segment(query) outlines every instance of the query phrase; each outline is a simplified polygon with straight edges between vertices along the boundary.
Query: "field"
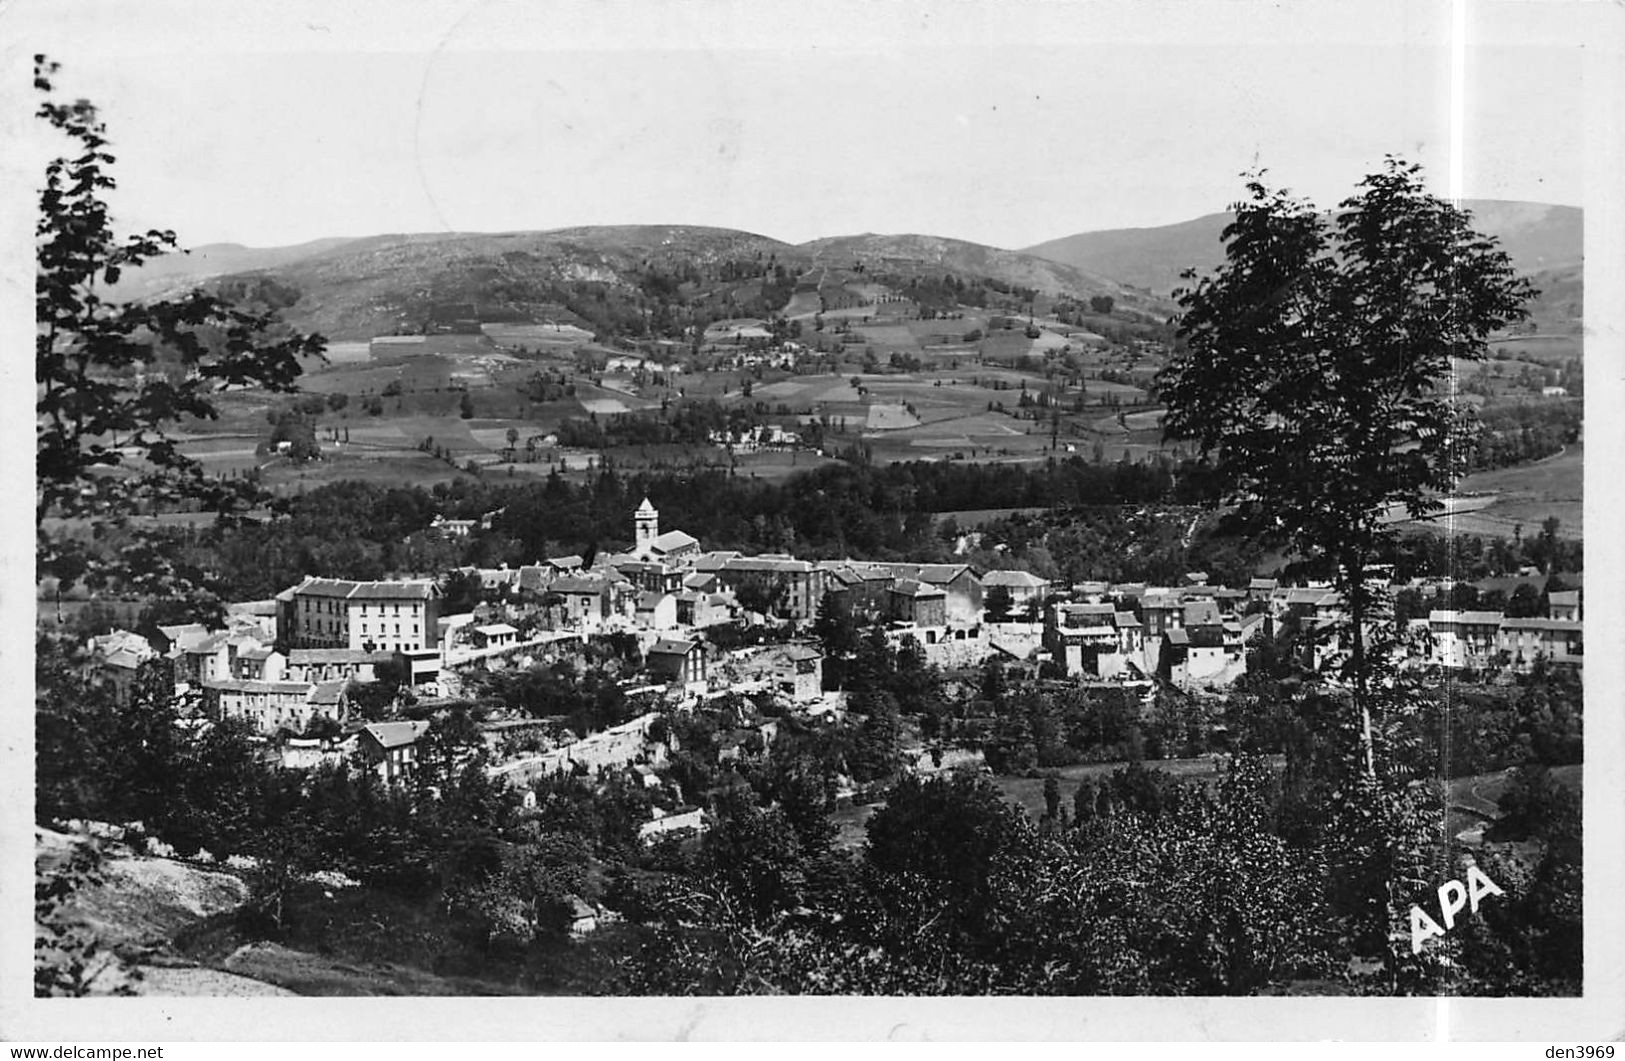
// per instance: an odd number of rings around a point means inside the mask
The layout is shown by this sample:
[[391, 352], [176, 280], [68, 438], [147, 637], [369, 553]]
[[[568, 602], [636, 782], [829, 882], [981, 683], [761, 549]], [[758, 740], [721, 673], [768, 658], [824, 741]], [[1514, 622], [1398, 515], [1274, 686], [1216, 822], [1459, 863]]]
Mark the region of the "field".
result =
[[887, 431], [903, 429], [918, 426], [921, 422], [905, 405], [876, 403], [869, 406], [866, 427], [872, 431]]
[[1521, 358], [1538, 363], [1553, 363], [1583, 357], [1583, 338], [1579, 335], [1534, 335], [1492, 342], [1490, 349], [1495, 356], [1503, 356], [1511, 352]]
[[[627, 352], [600, 345], [567, 314], [541, 323], [484, 325], [480, 335], [390, 336], [332, 344], [327, 362], [312, 364], [301, 382], [304, 391], [333, 398], [315, 420], [323, 460], [301, 466], [256, 453], [288, 398], [245, 391], [226, 396], [219, 421], [189, 426], [183, 450], [203, 461], [207, 472], [229, 477], [255, 470], [275, 489], [293, 489], [348, 476], [379, 482], [437, 482], [458, 474], [470, 462], [502, 475], [544, 474], [556, 467], [582, 472], [607, 455], [626, 469], [728, 464], [730, 456], [715, 447], [644, 446], [566, 453], [545, 441], [567, 418], [605, 418], [705, 400], [751, 405], [756, 415], [787, 427], [817, 422], [827, 425], [827, 452], [861, 441], [880, 462], [928, 459], [1029, 463], [1067, 454], [1108, 461], [1162, 453], [1161, 410], [1151, 405], [1145, 386], [1163, 363], [1157, 346], [1115, 346], [1090, 331], [1037, 315], [1032, 338], [1026, 326], [989, 328], [990, 312], [966, 307], [951, 316], [923, 319], [912, 301], [884, 301], [822, 312], [823, 329], [808, 326], [823, 273], [806, 274], [791, 307], [801, 319], [803, 344], [821, 348], [834, 371], [797, 376], [785, 369], [734, 364], [731, 344], [712, 349], [696, 370], [684, 347], [672, 346], [663, 366], [649, 350]], [[1474, 476], [1462, 489], [1496, 495], [1452, 516], [1456, 530], [1505, 535], [1557, 514], [1567, 535], [1581, 533], [1579, 450], [1539, 466]], [[1533, 335], [1496, 346], [1503, 359], [1476, 366], [1496, 394], [1517, 392], [1519, 374], [1573, 353], [1576, 337]], [[775, 478], [828, 459], [820, 454], [735, 454], [733, 463], [750, 474]], [[708, 338], [767, 336], [766, 320], [739, 318], [711, 325]], [[850, 284], [824, 294], [849, 300], [886, 297], [889, 291]], [[517, 463], [506, 462], [509, 430], [517, 432]], [[597, 371], [577, 361], [583, 351], [601, 359]]]
[[593, 333], [571, 324], [559, 323], [537, 324], [484, 324], [481, 329], [484, 335], [504, 347], [526, 346], [530, 348], [569, 347], [589, 343], [593, 340]]
[[1525, 536], [1537, 534], [1543, 521], [1550, 516], [1559, 518], [1558, 536], [1571, 539], [1583, 538], [1584, 525], [1583, 495], [1584, 479], [1584, 445], [1576, 443], [1559, 455], [1525, 465], [1475, 473], [1463, 480], [1458, 491], [1463, 494], [1494, 494], [1493, 500], [1476, 510], [1451, 515], [1447, 520], [1423, 526], [1447, 527], [1452, 533], [1510, 538], [1519, 527]]

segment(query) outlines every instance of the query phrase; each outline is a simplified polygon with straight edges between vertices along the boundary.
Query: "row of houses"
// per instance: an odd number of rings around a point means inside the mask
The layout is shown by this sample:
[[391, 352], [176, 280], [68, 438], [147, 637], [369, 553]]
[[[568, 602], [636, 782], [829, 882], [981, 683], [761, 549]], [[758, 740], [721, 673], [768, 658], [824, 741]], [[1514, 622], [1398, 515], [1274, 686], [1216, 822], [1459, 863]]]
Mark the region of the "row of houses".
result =
[[[1209, 585], [1205, 573], [1191, 572], [1177, 586], [1092, 582], [1062, 588], [1024, 570], [977, 571], [966, 564], [797, 559], [788, 555], [702, 551], [696, 538], [681, 531], [661, 531], [658, 512], [646, 498], [633, 514], [634, 548], [587, 562], [573, 555], [515, 569], [477, 570], [482, 585], [507, 587], [536, 598], [484, 606], [474, 615], [442, 616], [444, 593], [432, 578], [368, 581], [307, 578], [272, 599], [231, 605], [226, 630], [209, 631], [197, 623], [162, 628], [159, 646], [125, 637], [95, 645], [115, 685], [128, 686], [142, 661], [162, 653], [173, 662], [178, 690], [197, 693], [216, 716], [253, 718], [263, 732], [303, 729], [319, 718], [346, 719], [345, 684], [373, 680], [386, 660], [402, 663], [413, 686], [435, 679], [443, 669], [517, 652], [551, 639], [627, 630], [639, 635], [650, 676], [679, 691], [704, 688], [718, 659], [700, 636], [706, 627], [732, 621], [745, 610], [769, 610], [802, 622], [815, 618], [827, 594], [844, 599], [859, 620], [883, 621], [896, 642], [910, 637], [928, 649], [928, 658], [950, 665], [973, 665], [997, 651], [1019, 659], [1047, 659], [1062, 673], [1082, 680], [1141, 681], [1154, 676], [1185, 686], [1223, 686], [1245, 671], [1245, 646], [1289, 618], [1312, 630], [1341, 621], [1345, 602], [1330, 585], [1288, 586], [1260, 577], [1242, 588]], [[1431, 660], [1441, 666], [1481, 666], [1500, 659], [1522, 668], [1538, 657], [1570, 662], [1580, 656], [1579, 593], [1553, 592], [1549, 618], [1511, 621], [1496, 613], [1434, 613], [1427, 622]], [[792, 668], [780, 682], [806, 699], [805, 678]], [[1002, 597], [1000, 618], [1026, 621], [988, 624], [992, 596]]]
[[[1508, 668], [1522, 673], [1531, 670], [1539, 660], [1557, 666], [1581, 667], [1583, 660], [1583, 624], [1576, 618], [1509, 618], [1497, 611], [1434, 610], [1425, 621], [1417, 620], [1416, 625], [1425, 628], [1426, 636], [1421, 639], [1428, 663], [1450, 669]], [[1578, 603], [1561, 609], [1564, 614], [1578, 614]]]
[[1201, 597], [1173, 601], [1164, 596], [1153, 606], [1142, 605], [1144, 620], [1115, 603], [1063, 602], [1053, 604], [1046, 614], [1043, 636], [1044, 650], [1063, 675], [1088, 680], [1141, 681], [1153, 675], [1180, 687], [1226, 686], [1246, 671], [1246, 645], [1268, 631], [1268, 617], [1259, 613], [1245, 615], [1222, 611], [1213, 599]]

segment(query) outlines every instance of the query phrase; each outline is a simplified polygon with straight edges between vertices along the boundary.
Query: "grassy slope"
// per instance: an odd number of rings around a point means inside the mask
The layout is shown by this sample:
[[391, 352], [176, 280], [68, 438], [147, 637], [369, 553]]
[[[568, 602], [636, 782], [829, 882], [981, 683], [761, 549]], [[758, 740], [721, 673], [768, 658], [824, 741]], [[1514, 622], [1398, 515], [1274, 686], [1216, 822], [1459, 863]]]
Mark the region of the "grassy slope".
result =
[[1560, 519], [1559, 533], [1561, 537], [1577, 539], [1583, 536], [1584, 445], [1576, 443], [1561, 455], [1528, 464], [1476, 473], [1464, 479], [1459, 490], [1463, 493], [1495, 493], [1497, 498], [1485, 508], [1453, 517], [1447, 524], [1429, 524], [1435, 530], [1446, 527], [1455, 534], [1474, 534], [1511, 538], [1519, 525], [1525, 537], [1538, 533], [1542, 522], [1550, 515]]

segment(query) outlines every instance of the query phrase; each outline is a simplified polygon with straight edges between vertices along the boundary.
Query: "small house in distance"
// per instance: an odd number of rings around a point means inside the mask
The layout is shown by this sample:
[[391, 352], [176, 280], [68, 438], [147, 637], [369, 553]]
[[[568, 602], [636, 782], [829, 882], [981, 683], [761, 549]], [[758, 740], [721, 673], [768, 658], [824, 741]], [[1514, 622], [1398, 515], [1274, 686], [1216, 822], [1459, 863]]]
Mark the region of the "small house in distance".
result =
[[1013, 615], [1037, 615], [1048, 592], [1050, 584], [1048, 580], [1020, 570], [997, 570], [988, 572], [980, 579], [985, 594], [1001, 587], [1008, 595]]
[[494, 649], [511, 646], [518, 642], [519, 631], [509, 624], [500, 622], [475, 626], [473, 630], [473, 639], [476, 646], [482, 649]]
[[646, 657], [647, 668], [651, 675], [664, 680], [669, 684], [685, 687], [705, 682], [708, 676], [708, 666], [703, 646], [700, 642], [673, 638], [661, 638], [649, 650]]
[[822, 676], [823, 653], [817, 648], [807, 644], [792, 644], [778, 651], [774, 657], [774, 678], [777, 689], [799, 704], [820, 700], [823, 693]]
[[1548, 594], [1549, 606], [1549, 619], [1576, 623], [1581, 621], [1581, 594], [1578, 589], [1568, 591], [1553, 591]]
[[358, 735], [358, 751], [387, 784], [410, 777], [416, 763], [416, 743], [427, 731], [430, 724], [425, 721], [371, 723], [363, 728]]
[[913, 623], [920, 626], [944, 626], [947, 621], [947, 596], [941, 588], [912, 579], [901, 579], [889, 591], [889, 611], [893, 619]]

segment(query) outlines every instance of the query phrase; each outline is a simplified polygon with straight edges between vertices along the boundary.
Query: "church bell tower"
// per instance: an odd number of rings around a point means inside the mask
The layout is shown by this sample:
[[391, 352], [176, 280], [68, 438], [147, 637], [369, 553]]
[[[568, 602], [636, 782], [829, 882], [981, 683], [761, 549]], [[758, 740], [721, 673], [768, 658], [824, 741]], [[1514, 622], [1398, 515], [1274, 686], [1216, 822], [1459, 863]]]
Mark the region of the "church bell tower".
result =
[[652, 557], [655, 539], [659, 536], [659, 519], [658, 512], [652, 505], [648, 499], [644, 498], [634, 515], [635, 535], [635, 554], [641, 558]]

